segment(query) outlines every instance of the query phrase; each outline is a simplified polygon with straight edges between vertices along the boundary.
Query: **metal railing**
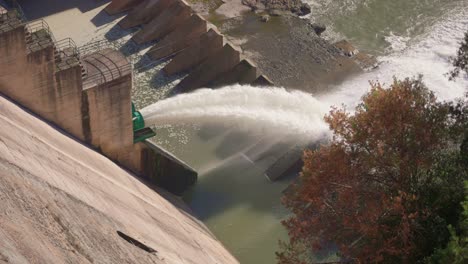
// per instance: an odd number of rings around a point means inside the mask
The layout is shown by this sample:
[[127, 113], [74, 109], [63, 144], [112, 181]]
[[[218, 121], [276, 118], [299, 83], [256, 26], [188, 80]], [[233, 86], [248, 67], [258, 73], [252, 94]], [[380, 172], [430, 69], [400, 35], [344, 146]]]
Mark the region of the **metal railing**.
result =
[[56, 41], [51, 31], [49, 26], [46, 21], [40, 19], [29, 22], [25, 24], [26, 36], [26, 40], [28, 51], [31, 52], [37, 49], [41, 49], [51, 45], [55, 45]]
[[71, 38], [65, 38], [54, 43], [58, 53], [59, 51], [60, 55], [62, 55], [66, 57], [71, 57], [69, 56], [78, 57], [80, 56], [80, 53], [76, 44]]
[[[55, 58], [57, 70], [63, 70], [75, 66], [80, 63], [80, 59], [81, 59], [79, 51], [74, 41], [70, 38], [66, 38], [55, 42]], [[82, 73], [86, 72], [82, 66]]]
[[85, 55], [102, 50], [106, 48], [113, 48], [115, 45], [110, 42], [106, 39], [102, 39], [102, 40], [95, 41], [84, 45], [79, 47], [78, 49], [80, 54], [84, 56]]
[[108, 68], [104, 70], [101, 70], [97, 73], [86, 77], [83, 81], [83, 86], [94, 85], [92, 84], [100, 85], [106, 82], [112, 81], [129, 73], [130, 75], [133, 71], [132, 63], [128, 63], [128, 64], [110, 69]]

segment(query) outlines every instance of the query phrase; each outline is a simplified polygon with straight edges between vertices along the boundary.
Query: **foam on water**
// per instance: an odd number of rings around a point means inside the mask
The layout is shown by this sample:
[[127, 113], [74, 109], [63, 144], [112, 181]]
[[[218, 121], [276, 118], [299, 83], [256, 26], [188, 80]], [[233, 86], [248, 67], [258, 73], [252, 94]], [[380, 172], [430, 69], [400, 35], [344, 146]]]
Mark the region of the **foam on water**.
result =
[[[362, 95], [369, 90], [369, 81], [378, 81], [382, 83], [390, 84], [394, 77], [401, 78], [418, 76], [419, 74], [423, 74], [423, 80], [427, 87], [433, 91], [440, 100], [451, 100], [462, 96], [468, 86], [468, 80], [467, 76], [462, 76], [454, 82], [448, 80], [447, 74], [452, 68], [450, 61], [450, 57], [455, 56], [464, 34], [468, 29], [468, 9], [461, 9], [451, 13], [440, 22], [436, 24], [426, 33], [400, 52], [396, 52], [379, 58], [380, 66], [374, 70], [358, 76], [342, 84], [335, 93], [320, 98], [321, 101], [326, 101], [330, 104], [345, 104], [351, 107], [354, 107]], [[386, 41], [396, 41], [391, 46], [401, 47], [401, 38], [390, 38]]]
[[[315, 98], [310, 94], [298, 91], [288, 91], [282, 88], [275, 88], [271, 89], [237, 85], [214, 90], [208, 89], [201, 89], [189, 94], [183, 94], [160, 101], [141, 110], [147, 124], [155, 126], [194, 123], [206, 123], [234, 125], [243, 130], [260, 132], [269, 135], [294, 135], [299, 140], [314, 141], [328, 134], [328, 127], [323, 120], [323, 116], [329, 111], [331, 105], [346, 104], [351, 111], [358, 102], [361, 96], [369, 90], [369, 80], [388, 84], [392, 82], [393, 77], [402, 78], [416, 76], [423, 73], [425, 84], [442, 100], [450, 100], [462, 96], [468, 86], [468, 78], [464, 76], [455, 82], [449, 81], [446, 74], [451, 68], [449, 57], [455, 55], [464, 33], [468, 28], [468, 10], [462, 9], [446, 17], [442, 22], [435, 24], [431, 30], [412, 45], [400, 51], [380, 58], [380, 67], [348, 81], [336, 88], [334, 93]], [[400, 47], [401, 38], [388, 38], [388, 41], [397, 41], [394, 46]]]

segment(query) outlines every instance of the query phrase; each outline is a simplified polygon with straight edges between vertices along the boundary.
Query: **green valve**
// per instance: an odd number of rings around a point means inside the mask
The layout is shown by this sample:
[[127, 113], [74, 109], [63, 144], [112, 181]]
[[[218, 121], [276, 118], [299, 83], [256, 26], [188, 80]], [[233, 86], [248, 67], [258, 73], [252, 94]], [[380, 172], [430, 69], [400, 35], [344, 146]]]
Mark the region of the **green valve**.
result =
[[132, 101], [132, 117], [133, 123], [134, 139], [134, 143], [135, 143], [143, 141], [148, 138], [155, 136], [157, 134], [150, 128], [145, 126], [144, 118], [138, 110], [137, 112], [134, 105]]

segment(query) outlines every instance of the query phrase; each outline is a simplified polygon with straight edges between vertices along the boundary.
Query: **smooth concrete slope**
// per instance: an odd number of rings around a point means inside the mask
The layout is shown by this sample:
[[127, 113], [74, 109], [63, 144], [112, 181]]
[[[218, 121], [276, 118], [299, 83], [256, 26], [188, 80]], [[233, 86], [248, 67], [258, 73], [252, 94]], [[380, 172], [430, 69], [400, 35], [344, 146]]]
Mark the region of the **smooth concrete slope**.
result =
[[127, 16], [118, 23], [121, 28], [126, 29], [140, 25], [150, 22], [153, 18], [158, 16], [159, 14], [172, 5], [177, 2], [174, 0], [146, 0], [137, 5], [131, 9]]
[[144, 1], [145, 0], [114, 0], [104, 9], [109, 15], [113, 15], [130, 10], [133, 7]]
[[187, 71], [198, 65], [212, 55], [219, 51], [223, 46], [223, 37], [220, 33], [213, 29], [210, 29], [209, 31], [193, 41], [190, 46], [179, 53], [171, 60], [171, 62], [164, 67], [163, 70], [166, 74], [170, 75], [181, 72]]
[[191, 91], [198, 88], [204, 87], [216, 78], [234, 68], [240, 61], [240, 51], [236, 49], [229, 44], [225, 44], [223, 48], [213, 55], [208, 58], [202, 63], [197, 67], [186, 77], [177, 85], [177, 89], [181, 91]]
[[166, 36], [159, 42], [150, 49], [147, 53], [149, 57], [155, 60], [167, 57], [176, 53], [186, 48], [203, 34], [207, 32], [208, 28], [207, 22], [203, 18], [196, 14], [193, 14], [190, 18], [180, 25], [173, 31]]
[[171, 203], [162, 196], [166, 194], [156, 192], [100, 154], [87, 148], [34, 117], [4, 98], [0, 97], [0, 168], [0, 262], [15, 263], [169, 263], [177, 264], [192, 263], [239, 263], [210, 233], [203, 224], [182, 210], [183, 206]]
[[182, 0], [175, 0], [175, 3], [166, 9], [159, 15], [154, 17], [149, 23], [144, 25], [142, 29], [135, 34], [132, 38], [136, 43], [140, 44], [154, 40], [160, 39], [175, 29], [189, 19], [193, 11], [189, 5]]

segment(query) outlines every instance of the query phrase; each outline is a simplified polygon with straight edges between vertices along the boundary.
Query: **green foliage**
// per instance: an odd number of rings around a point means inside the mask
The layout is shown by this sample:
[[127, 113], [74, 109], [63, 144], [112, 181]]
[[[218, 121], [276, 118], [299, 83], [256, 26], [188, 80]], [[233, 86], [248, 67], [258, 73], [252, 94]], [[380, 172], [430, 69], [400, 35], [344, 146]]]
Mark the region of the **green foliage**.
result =
[[468, 180], [465, 183], [465, 190], [466, 194], [464, 202], [462, 202], [463, 212], [461, 216], [460, 220], [458, 224], [458, 231], [451, 225], [447, 226], [450, 233], [450, 239], [445, 248], [436, 250], [433, 255], [426, 260], [426, 263], [431, 264], [443, 264], [447, 263], [458, 264], [465, 264], [468, 260]]
[[452, 80], [459, 76], [460, 72], [464, 72], [468, 74], [468, 32], [466, 32], [463, 40], [455, 58], [452, 61], [452, 63], [455, 68], [454, 70], [450, 72], [450, 79]]
[[463, 100], [456, 104], [438, 102], [433, 93], [426, 88], [420, 79], [406, 79], [402, 81], [395, 80], [388, 89], [374, 83], [370, 92], [365, 95], [353, 115], [343, 109], [334, 108], [325, 119], [334, 133], [331, 143], [314, 151], [306, 151], [304, 155], [304, 165], [300, 180], [283, 198], [283, 202], [294, 215], [283, 223], [288, 230], [290, 240], [277, 255], [280, 263], [313, 263], [311, 255], [333, 244], [344, 260], [359, 263], [416, 263], [433, 254], [435, 248], [443, 248], [454, 239], [447, 226], [458, 226], [457, 222], [462, 211], [460, 203], [464, 198], [464, 180], [468, 180], [468, 168], [465, 162], [465, 145], [461, 145], [466, 127], [467, 108]]

